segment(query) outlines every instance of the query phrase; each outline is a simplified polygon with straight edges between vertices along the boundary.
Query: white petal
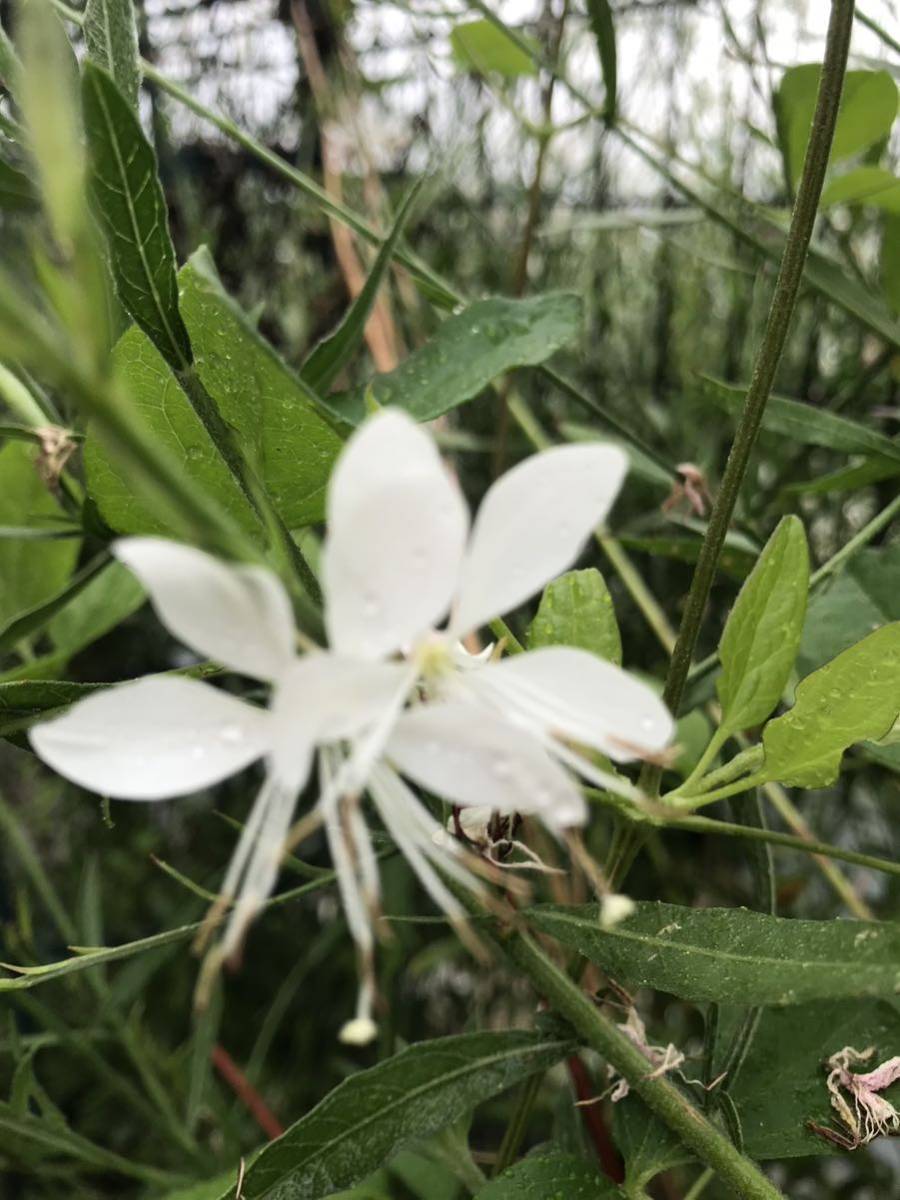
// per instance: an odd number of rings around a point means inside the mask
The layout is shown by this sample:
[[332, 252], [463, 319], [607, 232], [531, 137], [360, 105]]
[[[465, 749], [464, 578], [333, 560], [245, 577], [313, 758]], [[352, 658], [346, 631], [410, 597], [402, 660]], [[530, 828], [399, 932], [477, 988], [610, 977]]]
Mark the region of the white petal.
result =
[[247, 766], [268, 751], [270, 733], [269, 714], [206, 684], [183, 678], [157, 676], [117, 686], [88, 697], [57, 719], [34, 726], [28, 735], [36, 754], [63, 776], [92, 791], [122, 799], [154, 800], [187, 794], [212, 785]]
[[603, 521], [621, 487], [627, 468], [627, 457], [613, 445], [592, 444], [559, 447], [544, 451], [515, 466], [489, 489], [479, 509], [462, 571], [460, 588], [451, 624], [453, 631], [461, 636], [517, 606], [572, 564], [592, 530]]
[[560, 645], [516, 655], [468, 674], [466, 684], [497, 704], [507, 716], [538, 728], [543, 735], [557, 735], [599, 750], [619, 762], [657, 753], [670, 743], [675, 725], [663, 702], [650, 687], [617, 666], [588, 652]]
[[290, 602], [277, 576], [261, 567], [230, 564], [194, 548], [161, 538], [126, 538], [115, 543], [114, 554], [137, 575], [150, 594], [151, 601], [161, 621], [180, 640], [200, 654], [243, 674], [269, 681], [278, 678], [294, 654], [294, 622]]
[[450, 875], [478, 894], [484, 889], [456, 860], [458, 843], [452, 841], [443, 853], [437, 850], [433, 835], [441, 829], [424, 810], [422, 805], [404, 782], [392, 769], [382, 765], [373, 770], [369, 785], [370, 791], [389, 833], [433, 901], [453, 922], [465, 920], [465, 909], [449, 890], [433, 864], [438, 863]]
[[285, 839], [293, 816], [298, 790], [292, 783], [271, 774], [267, 778], [244, 827], [222, 890], [222, 895], [229, 898], [238, 895], [222, 940], [221, 953], [226, 959], [239, 949], [248, 926], [273, 891], [278, 877]]
[[453, 702], [424, 704], [400, 716], [386, 751], [399, 769], [423, 787], [459, 805], [487, 806], [503, 813], [537, 813], [548, 824], [559, 827], [583, 823], [585, 816], [584, 800], [568, 773], [551, 759], [537, 741], [480, 706]]
[[378, 757], [415, 681], [417, 671], [409, 663], [355, 660], [324, 652], [313, 652], [294, 662], [276, 688], [272, 704], [273, 726], [273, 760], [281, 773], [296, 773], [296, 762], [304, 763], [314, 746], [349, 739], [353, 741], [353, 753], [337, 769], [332, 783], [335, 797], [361, 791], [372, 764]]
[[460, 490], [446, 470], [429, 434], [400, 412], [387, 411], [369, 419], [351, 439], [338, 462], [330, 484], [328, 500], [328, 532], [322, 559], [323, 588], [326, 596], [326, 621], [331, 647], [340, 653], [372, 659], [385, 656], [412, 642], [445, 616], [454, 592], [468, 528], [468, 514]]
[[374, 944], [371, 909], [366, 905], [352, 832], [348, 831], [342, 823], [340, 813], [340, 800], [334, 794], [334, 780], [339, 773], [338, 756], [329, 750], [320, 756], [322, 795], [331, 799], [321, 800], [326, 835], [347, 923], [363, 963], [369, 964]]
[[327, 742], [350, 738], [362, 730], [390, 706], [396, 693], [410, 677], [409, 666], [400, 662], [370, 662], [348, 658], [325, 652], [312, 652], [294, 661], [278, 683], [273, 698], [273, 712], [277, 720], [289, 728], [296, 724], [310, 730], [314, 740]]

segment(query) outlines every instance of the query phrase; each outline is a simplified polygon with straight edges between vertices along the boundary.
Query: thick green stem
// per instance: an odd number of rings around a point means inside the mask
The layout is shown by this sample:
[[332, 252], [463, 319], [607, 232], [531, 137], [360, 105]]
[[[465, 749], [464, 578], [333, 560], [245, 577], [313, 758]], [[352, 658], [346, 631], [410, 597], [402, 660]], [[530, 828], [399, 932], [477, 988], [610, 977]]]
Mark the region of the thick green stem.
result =
[[743, 1200], [783, 1200], [782, 1194], [766, 1178], [757, 1166], [742, 1155], [725, 1134], [710, 1123], [677, 1086], [664, 1077], [654, 1077], [648, 1059], [598, 1008], [594, 1002], [524, 933], [511, 933], [501, 941], [505, 954], [531, 981], [537, 991], [555, 1010], [569, 1021], [585, 1041], [626, 1079], [630, 1087], [669, 1128]]

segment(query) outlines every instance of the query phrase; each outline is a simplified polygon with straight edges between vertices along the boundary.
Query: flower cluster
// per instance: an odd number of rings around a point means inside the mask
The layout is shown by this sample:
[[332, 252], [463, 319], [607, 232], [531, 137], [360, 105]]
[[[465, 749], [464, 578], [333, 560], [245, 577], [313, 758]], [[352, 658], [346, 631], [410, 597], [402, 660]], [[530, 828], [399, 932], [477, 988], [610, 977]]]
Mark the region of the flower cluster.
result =
[[653, 690], [617, 667], [577, 648], [551, 647], [500, 659], [489, 650], [473, 656], [462, 647], [464, 639], [523, 602], [570, 565], [614, 501], [625, 475], [626, 457], [612, 445], [591, 444], [554, 448], [525, 460], [490, 487], [471, 530], [465, 500], [427, 432], [396, 409], [372, 416], [348, 442], [331, 477], [321, 569], [328, 647], [299, 653], [291, 606], [279, 579], [262, 567], [227, 564], [194, 548], [157, 538], [125, 538], [114, 552], [141, 580], [163, 625], [196, 653], [270, 686], [267, 710], [206, 684], [172, 674], [133, 681], [92, 696], [30, 733], [35, 752], [58, 772], [92, 791], [122, 799], [159, 800], [206, 788], [262, 758], [266, 777], [241, 834], [221, 890], [232, 911], [220, 950], [226, 956], [238, 947], [248, 923], [272, 890], [297, 800], [317, 762], [319, 791], [315, 812], [325, 829], [349, 926], [363, 962], [360, 1001], [345, 1036], [359, 1040], [371, 1034], [373, 926], [379, 888], [376, 858], [359, 802], [367, 792], [385, 828], [437, 905], [456, 923], [464, 911], [445, 881], [475, 886], [462, 840], [442, 837], [442, 827], [413, 793], [411, 782], [457, 806], [505, 814], [536, 814], [554, 833], [585, 823], [585, 803], [576, 777], [628, 793], [630, 784], [597, 766], [592, 750], [618, 762], [658, 754], [672, 738], [672, 720]]

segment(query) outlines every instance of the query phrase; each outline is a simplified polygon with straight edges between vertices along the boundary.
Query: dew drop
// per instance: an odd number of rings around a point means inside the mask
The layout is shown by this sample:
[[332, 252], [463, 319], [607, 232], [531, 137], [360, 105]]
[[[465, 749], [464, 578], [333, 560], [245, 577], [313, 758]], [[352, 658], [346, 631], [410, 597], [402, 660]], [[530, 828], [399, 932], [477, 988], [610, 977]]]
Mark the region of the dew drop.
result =
[[220, 739], [223, 743], [231, 745], [238, 744], [244, 740], [244, 733], [241, 727], [237, 725], [231, 724], [222, 727], [220, 731]]

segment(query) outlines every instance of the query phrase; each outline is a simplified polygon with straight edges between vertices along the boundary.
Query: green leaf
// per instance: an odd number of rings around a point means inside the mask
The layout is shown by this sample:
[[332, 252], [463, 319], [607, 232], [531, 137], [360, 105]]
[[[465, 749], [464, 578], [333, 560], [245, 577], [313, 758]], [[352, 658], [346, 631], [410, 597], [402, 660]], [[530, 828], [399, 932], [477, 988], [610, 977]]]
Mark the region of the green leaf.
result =
[[839, 204], [862, 204], [876, 207], [888, 212], [900, 213], [900, 180], [891, 172], [879, 166], [861, 166], [836, 178], [824, 189], [821, 200], [821, 207], [825, 208]]
[[80, 595], [53, 618], [47, 630], [57, 650], [70, 657], [103, 636], [140, 607], [147, 596], [136, 576], [118, 561], [109, 562], [96, 578], [89, 582]]
[[52, 651], [0, 676], [1, 681], [52, 678], [61, 672], [72, 657], [114, 628], [144, 603], [145, 592], [135, 576], [120, 563], [113, 561], [106, 563], [98, 573], [94, 574], [46, 625], [46, 632], [54, 644]]
[[537, 74], [537, 68], [531, 56], [511, 37], [490, 20], [482, 19], [458, 25], [451, 31], [450, 40], [455, 59], [463, 68], [481, 74], [496, 73], [508, 79]]
[[609, 0], [587, 0], [586, 6], [591, 29], [596, 40], [605, 89], [604, 117], [608, 124], [614, 124], [617, 113], [617, 53], [613, 15]]
[[[785, 231], [761, 206], [747, 201], [739, 194], [720, 188], [717, 194], [697, 191], [672, 172], [664, 160], [620, 130], [620, 135], [636, 150], [680, 193], [694, 205], [756, 252], [776, 264], [780, 264], [785, 248]], [[805, 285], [839, 308], [893, 346], [900, 347], [900, 326], [875, 291], [848, 273], [844, 267], [815, 246], [810, 246], [804, 267], [803, 281]]]
[[56, 241], [68, 252], [81, 240], [87, 219], [84, 191], [85, 162], [78, 116], [77, 96], [78, 66], [61, 21], [47, 0], [36, 0], [22, 7], [16, 35], [24, 66], [19, 75], [18, 99], [27, 128], [29, 149], [37, 167], [43, 201]]
[[[0, 626], [7, 626], [11, 621], [57, 594], [65, 585], [73, 569], [78, 553], [78, 542], [74, 539], [40, 541], [3, 538], [0, 542]], [[57, 526], [65, 515], [40, 478], [37, 470], [35, 448], [23, 442], [11, 442], [0, 448], [0, 525], [36, 527]]]
[[[662, 536], [644, 536], [622, 535], [619, 539], [623, 546], [654, 557], [661, 556], [672, 558], [680, 562], [694, 563], [698, 560], [703, 538], [666, 535]], [[718, 565], [723, 574], [739, 581], [744, 580], [750, 572], [757, 558], [757, 551], [748, 545], [748, 539], [730, 530]]]
[[622, 660], [621, 638], [611, 597], [604, 579], [596, 568], [571, 571], [551, 582], [545, 589], [537, 612], [527, 634], [528, 649], [556, 645], [573, 646], [620, 665]]
[[720, 727], [722, 735], [746, 729], [765, 720], [777, 705], [787, 683], [797, 655], [806, 610], [809, 581], [809, 556], [805, 532], [801, 520], [789, 515], [780, 522], [739, 594], [725, 626], [719, 648], [722, 671], [717, 681], [717, 689], [723, 712]]
[[28, 176], [0, 158], [0, 209], [7, 211], [30, 211], [39, 207], [40, 201], [34, 186]]
[[366, 415], [366, 396], [369, 392], [377, 404], [401, 406], [418, 421], [430, 421], [479, 394], [495, 378], [516, 366], [539, 364], [576, 336], [581, 326], [583, 312], [580, 299], [572, 293], [555, 292], [523, 300], [495, 298], [477, 302], [443, 321], [432, 337], [391, 372], [375, 376], [367, 386], [328, 397], [326, 404], [343, 420], [357, 425]]
[[[739, 1114], [746, 1155], [759, 1161], [843, 1153], [807, 1127], [808, 1120], [834, 1128], [835, 1118], [826, 1087], [825, 1058], [847, 1046], [875, 1048], [869, 1065], [874, 1066], [894, 1055], [900, 1040], [900, 1016], [894, 1003], [878, 1000], [825, 1000], [790, 1007], [764, 1009], [749, 1053], [729, 1092]], [[633, 1093], [614, 1107], [614, 1133], [626, 1163], [626, 1192], [645, 1187], [656, 1174], [691, 1160], [691, 1155]], [[724, 1066], [729, 1046], [746, 1009], [724, 1006], [719, 1011], [717, 1046], [712, 1068], [714, 1078]]]
[[98, 690], [109, 685], [97, 683], [77, 683], [65, 681], [25, 681], [0, 682], [0, 736], [6, 736], [12, 730], [23, 728], [43, 716], [68, 706]]
[[196, 370], [226, 423], [233, 429], [285, 523], [293, 529], [322, 519], [325, 509], [325, 492], [331, 469], [342, 444], [331, 417], [323, 414], [317, 397], [258, 332], [241, 309], [225, 292], [209, 254], [203, 247], [194, 254], [179, 274], [181, 306], [196, 356]]
[[[329, 472], [342, 443], [329, 421], [319, 414], [314, 398], [225, 294], [205, 253], [197, 252], [179, 274], [182, 310], [196, 353], [196, 370], [223, 418], [237, 434], [286, 524], [294, 528], [322, 519]], [[134, 327], [123, 336], [114, 350], [114, 361], [154, 437], [178, 461], [182, 469], [250, 533], [258, 529], [256, 517], [178, 381], [152, 342]], [[120, 533], [172, 533], [160, 514], [149, 507], [90, 431], [84, 452], [89, 491], [107, 524]]]
[[844, 567], [842, 571], [823, 583], [814, 593], [810, 600], [799, 652], [798, 665], [801, 676], [808, 675], [881, 626], [900, 619], [900, 544], [875, 549], [867, 548], [857, 553]]
[[[800, 443], [820, 446], [846, 454], [862, 454], [900, 463], [900, 443], [864, 426], [826, 410], [779, 396], [771, 396], [763, 418], [763, 428], [769, 432], [790, 438]], [[710, 401], [733, 416], [737, 416], [742, 410], [747, 389], [726, 383], [703, 375], [701, 379], [701, 397]]]
[[508, 1169], [477, 1192], [475, 1200], [604, 1200], [624, 1197], [624, 1193], [587, 1160], [571, 1153], [548, 1152], [529, 1156]]
[[137, 31], [132, 0], [87, 0], [84, 12], [84, 32], [89, 58], [107, 71], [117, 85], [122, 95], [132, 108], [137, 112], [140, 81], [140, 70]]
[[[221, 509], [247, 532], [254, 532], [259, 528], [242, 492], [227, 467], [204, 426], [155, 345], [136, 326], [129, 329], [117, 343], [112, 356], [115, 369], [123, 379], [145, 425], [154, 438], [176, 461], [192, 482], [217, 501]], [[88, 489], [105, 522], [118, 533], [169, 534], [176, 532], [163, 513], [150, 506], [128, 472], [124, 472], [90, 424], [83, 452]]]
[[[730, 1093], [739, 1111], [748, 1155], [763, 1160], [840, 1153], [838, 1149], [807, 1127], [808, 1120], [834, 1128], [835, 1119], [825, 1084], [826, 1077], [825, 1058], [849, 1045], [862, 1050], [872, 1045], [874, 1053], [868, 1065], [873, 1067], [896, 1054], [900, 1039], [900, 1016], [894, 1004], [876, 1000], [825, 1000], [814, 1004], [764, 1011], [751, 1050]], [[728, 1009], [720, 1013], [720, 1026], [727, 1024]]]
[[[710, 742], [713, 731], [710, 720], [698, 707], [679, 717], [677, 722], [674, 743], [678, 751], [678, 757], [671, 765], [670, 769], [686, 779], [700, 762]], [[709, 766], [713, 765], [719, 757], [715, 755]]]
[[424, 181], [424, 177], [409, 190], [398, 211], [391, 230], [385, 239], [371, 268], [365, 284], [337, 328], [316, 346], [300, 370], [300, 378], [315, 392], [325, 392], [340, 371], [348, 362], [363, 340], [366, 324], [408, 218], [415, 199]]
[[628, 1197], [642, 1198], [651, 1180], [663, 1172], [692, 1160], [692, 1155], [662, 1121], [651, 1112], [632, 1091], [613, 1107], [613, 1131], [615, 1142], [625, 1162], [625, 1190]]
[[0, 1145], [7, 1154], [17, 1155], [21, 1146], [27, 1151], [37, 1147], [44, 1156], [69, 1158], [98, 1170], [157, 1184], [172, 1184], [173, 1176], [167, 1171], [138, 1163], [131, 1158], [121, 1156], [100, 1146], [77, 1134], [65, 1125], [30, 1114], [17, 1115], [10, 1105], [0, 1101]]
[[900, 463], [890, 460], [878, 458], [870, 458], [863, 462], [817, 476], [813, 479], [794, 482], [781, 489], [785, 495], [824, 495], [836, 492], [854, 491], [900, 474]]
[[98, 574], [108, 562], [107, 552], [103, 551], [68, 580], [64, 587], [56, 593], [18, 615], [11, 621], [0, 628], [0, 653], [6, 653], [17, 644], [45, 627], [51, 619], [63, 610]]
[[611, 928], [601, 928], [598, 904], [568, 907], [541, 904], [524, 912], [532, 926], [580, 952], [629, 989], [645, 986], [664, 991], [693, 1002], [711, 1001], [743, 1005], [794, 1005], [828, 997], [894, 996], [900, 987], [900, 927], [891, 923], [786, 919], [744, 909], [692, 909], [670, 904], [638, 901], [636, 913]]
[[768, 723], [763, 732], [766, 778], [805, 788], [825, 787], [837, 777], [844, 751], [855, 743], [882, 737], [891, 727], [900, 711], [900, 621], [884, 626], [842, 653], [830, 663], [808, 676], [798, 685], [794, 705], [788, 713]]
[[[278, 1195], [310, 1200], [353, 1185], [388, 1160], [409, 1142], [435, 1134], [477, 1105], [537, 1071], [544, 1070], [571, 1052], [572, 1042], [519, 1031], [468, 1034], [415, 1044], [372, 1068], [350, 1076], [280, 1138], [266, 1146], [246, 1173], [241, 1200]], [[233, 1188], [225, 1195], [234, 1198]]]
[[[851, 71], [845, 75], [830, 157], [831, 161], [837, 161], [859, 152], [887, 135], [897, 114], [898, 97], [897, 86], [888, 71]], [[800, 177], [810, 132], [821, 70], [821, 64], [811, 63], [792, 67], [785, 71], [776, 98], [780, 138], [791, 178], [795, 183]]]
[[177, 370], [187, 369], [192, 360], [191, 343], [179, 312], [174, 250], [169, 233], [165, 198], [158, 177], [155, 153], [143, 132], [136, 115], [108, 72], [90, 61], [85, 65], [82, 86], [83, 110], [89, 149], [92, 191], [106, 233], [116, 290], [126, 311], [154, 343], [166, 361]]

